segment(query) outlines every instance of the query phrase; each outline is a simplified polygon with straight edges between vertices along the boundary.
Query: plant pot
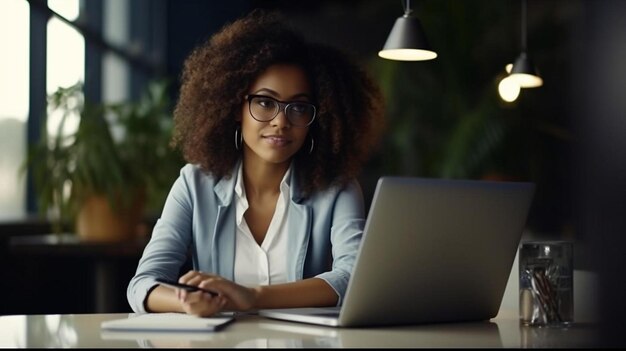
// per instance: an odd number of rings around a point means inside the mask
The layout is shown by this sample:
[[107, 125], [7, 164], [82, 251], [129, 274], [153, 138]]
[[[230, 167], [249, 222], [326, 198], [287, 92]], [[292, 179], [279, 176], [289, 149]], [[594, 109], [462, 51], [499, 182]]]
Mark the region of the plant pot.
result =
[[140, 224], [145, 203], [145, 196], [141, 193], [139, 193], [128, 210], [116, 210], [112, 208], [106, 195], [91, 195], [84, 200], [76, 218], [76, 230], [78, 235], [81, 239], [86, 241], [107, 242], [115, 242], [131, 240], [137, 237]]

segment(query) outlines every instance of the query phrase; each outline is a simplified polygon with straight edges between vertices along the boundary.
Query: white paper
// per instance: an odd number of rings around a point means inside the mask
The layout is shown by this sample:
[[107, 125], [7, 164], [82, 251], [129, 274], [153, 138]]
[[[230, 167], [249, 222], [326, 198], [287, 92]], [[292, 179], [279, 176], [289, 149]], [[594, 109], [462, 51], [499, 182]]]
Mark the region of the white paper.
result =
[[146, 314], [140, 314], [132, 315], [124, 319], [105, 321], [101, 323], [101, 327], [108, 330], [149, 331], [213, 331], [233, 320], [233, 317], [218, 317], [202, 318], [180, 313], [148, 313]]

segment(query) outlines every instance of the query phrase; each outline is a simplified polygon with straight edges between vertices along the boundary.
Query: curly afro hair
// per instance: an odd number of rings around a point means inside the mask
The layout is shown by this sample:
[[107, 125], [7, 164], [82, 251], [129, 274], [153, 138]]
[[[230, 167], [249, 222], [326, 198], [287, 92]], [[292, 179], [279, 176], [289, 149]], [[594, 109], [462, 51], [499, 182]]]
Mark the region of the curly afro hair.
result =
[[175, 127], [172, 144], [180, 148], [186, 161], [200, 166], [202, 170], [217, 178], [230, 177], [236, 163], [241, 156], [241, 151], [235, 148], [234, 138], [238, 117], [248, 88], [260, 74], [270, 66], [276, 64], [296, 64], [306, 72], [311, 84], [314, 102], [317, 107], [317, 116], [308, 133], [315, 141], [315, 148], [310, 155], [307, 147], [303, 147], [294, 157], [301, 188], [307, 194], [336, 185], [344, 185], [352, 178], [356, 177], [379, 139], [383, 126], [383, 101], [381, 91], [364, 70], [342, 53], [327, 45], [306, 42], [299, 34], [286, 25], [277, 14], [256, 10], [248, 15], [224, 27], [207, 42], [194, 50], [185, 62], [179, 99], [174, 112]]

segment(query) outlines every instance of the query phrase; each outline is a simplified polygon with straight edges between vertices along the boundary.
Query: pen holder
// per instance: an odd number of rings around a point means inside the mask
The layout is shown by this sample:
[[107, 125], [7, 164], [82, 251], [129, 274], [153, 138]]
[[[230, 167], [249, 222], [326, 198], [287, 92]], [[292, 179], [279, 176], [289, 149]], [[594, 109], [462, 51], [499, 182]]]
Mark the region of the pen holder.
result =
[[519, 257], [520, 299], [519, 303], [520, 321], [523, 325], [534, 326], [567, 326], [573, 322], [573, 286], [572, 243], [561, 241], [534, 241], [521, 243]]

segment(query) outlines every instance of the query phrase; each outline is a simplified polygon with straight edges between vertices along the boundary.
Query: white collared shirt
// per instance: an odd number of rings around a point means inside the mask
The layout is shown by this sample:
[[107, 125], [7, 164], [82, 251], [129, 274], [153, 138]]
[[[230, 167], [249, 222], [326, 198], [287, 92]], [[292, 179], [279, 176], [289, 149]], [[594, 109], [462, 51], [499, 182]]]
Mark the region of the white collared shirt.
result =
[[243, 183], [242, 166], [240, 165], [237, 174], [237, 178], [235, 186], [236, 228], [234, 275], [234, 281], [238, 284], [248, 287], [262, 285], [278, 284], [287, 282], [286, 258], [287, 254], [287, 235], [286, 220], [289, 207], [290, 188], [287, 182], [292, 167], [285, 174], [280, 184], [280, 193], [276, 205], [274, 214], [272, 218], [265, 237], [261, 245], [257, 244], [247, 224], [244, 215], [249, 206]]

